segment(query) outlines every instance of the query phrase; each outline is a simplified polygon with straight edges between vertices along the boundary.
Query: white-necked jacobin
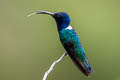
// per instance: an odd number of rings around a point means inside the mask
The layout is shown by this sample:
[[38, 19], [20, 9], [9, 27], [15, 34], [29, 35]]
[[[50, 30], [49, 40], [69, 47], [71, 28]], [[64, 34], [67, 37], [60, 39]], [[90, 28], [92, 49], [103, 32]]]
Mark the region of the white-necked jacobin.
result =
[[87, 76], [89, 76], [93, 71], [89, 63], [88, 64], [88, 60], [85, 54], [85, 53], [84, 49], [83, 49], [78, 36], [75, 31], [70, 25], [71, 20], [70, 19], [69, 15], [65, 12], [54, 12], [56, 13], [45, 11], [37, 11], [36, 14], [46, 14], [50, 15], [54, 18], [56, 22], [59, 35], [60, 40], [66, 51], [72, 60], [81, 71]]

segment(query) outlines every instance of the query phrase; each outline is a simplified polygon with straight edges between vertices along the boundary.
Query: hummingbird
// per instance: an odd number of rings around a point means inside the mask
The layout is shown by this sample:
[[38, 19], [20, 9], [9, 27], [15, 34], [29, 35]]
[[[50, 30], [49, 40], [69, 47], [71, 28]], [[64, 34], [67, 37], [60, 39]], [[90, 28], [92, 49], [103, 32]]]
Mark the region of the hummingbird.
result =
[[93, 71], [93, 70], [90, 65], [87, 58], [84, 50], [80, 42], [80, 40], [75, 30], [70, 24], [71, 20], [69, 16], [66, 12], [54, 12], [56, 13], [45, 11], [36, 11], [36, 12], [28, 16], [30, 16], [34, 14], [46, 14], [51, 16], [55, 19], [57, 26], [57, 28], [60, 40], [67, 53], [78, 68], [84, 75], [89, 76]]

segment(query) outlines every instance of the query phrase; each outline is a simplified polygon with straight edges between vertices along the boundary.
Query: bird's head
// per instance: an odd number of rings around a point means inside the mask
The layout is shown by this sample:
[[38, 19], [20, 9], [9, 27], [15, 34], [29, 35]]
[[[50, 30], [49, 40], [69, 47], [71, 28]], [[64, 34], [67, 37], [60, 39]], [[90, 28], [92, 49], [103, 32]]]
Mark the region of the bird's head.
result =
[[67, 28], [65, 27], [69, 26], [71, 20], [70, 19], [68, 14], [64, 12], [57, 12], [56, 14], [55, 12], [53, 16], [56, 21], [58, 27], [62, 27]]
[[70, 19], [69, 15], [65, 12], [54, 12], [56, 13], [45, 11], [38, 11], [34, 14], [47, 14], [52, 16], [55, 20], [57, 24], [58, 30], [64, 29], [65, 28], [69, 26], [71, 20]]

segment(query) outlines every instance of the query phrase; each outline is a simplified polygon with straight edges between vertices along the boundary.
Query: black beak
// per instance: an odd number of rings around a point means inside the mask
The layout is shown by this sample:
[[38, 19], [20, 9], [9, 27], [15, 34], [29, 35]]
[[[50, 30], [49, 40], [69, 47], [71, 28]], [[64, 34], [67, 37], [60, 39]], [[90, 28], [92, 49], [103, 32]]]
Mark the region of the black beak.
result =
[[29, 17], [36, 14], [46, 14], [50, 15], [54, 17], [54, 14], [56, 13], [45, 11], [37, 11], [33, 13], [32, 13], [26, 16]]
[[54, 13], [53, 12], [43, 11], [36, 11], [36, 14], [47, 14], [53, 16], [54, 16]]

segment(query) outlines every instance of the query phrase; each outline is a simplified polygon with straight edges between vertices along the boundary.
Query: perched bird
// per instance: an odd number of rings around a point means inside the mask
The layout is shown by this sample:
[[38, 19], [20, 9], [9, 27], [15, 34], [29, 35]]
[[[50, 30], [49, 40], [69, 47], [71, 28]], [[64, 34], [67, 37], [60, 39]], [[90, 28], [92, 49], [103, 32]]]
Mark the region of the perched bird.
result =
[[73, 29], [71, 25], [70, 27], [70, 23], [71, 21], [69, 15], [65, 12], [54, 12], [56, 13], [45, 11], [38, 11], [34, 14], [46, 14], [50, 15], [54, 18], [56, 22], [59, 35], [60, 40], [66, 51], [72, 60], [81, 71], [87, 76], [89, 76], [93, 71], [89, 63], [88, 62], [87, 57], [86, 57], [84, 49], [83, 49], [78, 36], [74, 29]]

